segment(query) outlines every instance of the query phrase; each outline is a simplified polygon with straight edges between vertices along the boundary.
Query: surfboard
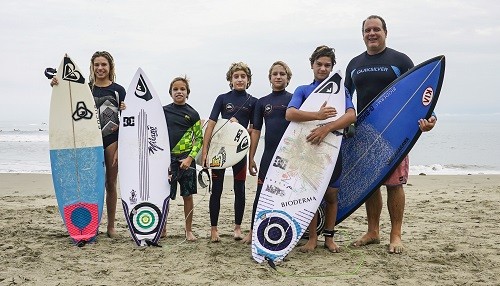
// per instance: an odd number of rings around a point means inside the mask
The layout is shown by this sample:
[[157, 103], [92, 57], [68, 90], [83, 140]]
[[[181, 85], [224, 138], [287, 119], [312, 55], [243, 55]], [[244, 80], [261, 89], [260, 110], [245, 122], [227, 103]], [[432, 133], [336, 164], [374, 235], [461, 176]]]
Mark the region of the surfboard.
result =
[[51, 169], [56, 198], [65, 225], [75, 244], [80, 245], [93, 240], [98, 233], [98, 229], [102, 214], [104, 199], [104, 153], [98, 113], [89, 86], [79, 68], [69, 56], [65, 55], [60, 64], [56, 75], [59, 83], [52, 88], [49, 122], [49, 140]]
[[170, 165], [170, 149], [167, 125], [161, 102], [151, 83], [142, 69], [138, 68], [127, 91], [125, 102], [127, 108], [122, 111], [119, 133], [118, 150], [119, 177], [121, 197], [124, 213], [132, 238], [138, 246], [157, 245], [159, 239], [166, 222], [169, 206], [170, 185], [168, 179], [168, 169]]
[[[250, 143], [250, 137], [246, 128], [236, 122], [232, 122], [226, 119], [218, 119], [216, 124], [213, 130], [207, 155], [207, 163], [209, 169], [224, 169], [233, 166], [242, 160], [248, 152]], [[196, 158], [196, 163], [201, 166], [202, 165], [201, 154], [200, 151]]]
[[363, 204], [366, 200], [390, 175], [410, 151], [421, 134], [417, 121], [422, 118], [429, 118], [435, 107], [440, 93], [445, 71], [445, 57], [441, 55], [428, 60], [416, 66], [399, 77], [387, 87], [368, 105], [358, 114], [356, 126], [356, 133], [354, 137], [346, 139], [342, 148], [343, 168], [338, 202], [337, 225]]
[[260, 263], [265, 260], [280, 261], [292, 250], [306, 230], [321, 202], [334, 169], [342, 140], [341, 132], [330, 133], [320, 145], [313, 145], [305, 141], [306, 137], [312, 129], [332, 121], [344, 114], [345, 110], [345, 95], [343, 79], [341, 72], [337, 71], [321, 83], [304, 102], [300, 109], [308, 111], [317, 111], [326, 100], [329, 106], [335, 107], [338, 113], [336, 117], [320, 121], [298, 122], [291, 122], [284, 134], [276, 150], [268, 170], [257, 205], [252, 236], [252, 255], [255, 260]]

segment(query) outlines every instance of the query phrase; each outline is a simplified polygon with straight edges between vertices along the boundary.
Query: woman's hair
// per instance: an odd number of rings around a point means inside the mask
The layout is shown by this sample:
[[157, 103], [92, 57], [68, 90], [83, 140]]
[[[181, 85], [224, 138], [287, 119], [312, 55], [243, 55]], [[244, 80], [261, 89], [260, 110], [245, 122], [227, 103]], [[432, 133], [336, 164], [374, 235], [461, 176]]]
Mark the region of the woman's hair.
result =
[[186, 75], [182, 77], [177, 77], [172, 80], [169, 87], [169, 94], [172, 95], [172, 87], [174, 83], [178, 81], [182, 81], [186, 86], [188, 96], [190, 93], [189, 81]]
[[114, 82], [116, 77], [115, 72], [115, 67], [114, 60], [110, 53], [105, 51], [96, 51], [92, 56], [90, 62], [90, 73], [89, 80], [91, 85], [93, 85], [95, 81], [94, 64], [94, 60], [98, 57], [103, 57], [108, 60], [109, 68], [109, 80], [113, 82]]
[[334, 49], [329, 47], [325, 45], [320, 45], [322, 46], [317, 47], [309, 59], [312, 66], [317, 59], [321, 57], [330, 57], [331, 61], [332, 61], [332, 65], [335, 65], [336, 63], [335, 57], [335, 53]]
[[285, 69], [287, 76], [287, 85], [288, 85], [290, 81], [292, 76], [292, 72], [288, 65], [285, 62], [281, 61], [275, 61], [271, 66], [269, 70], [269, 72], [268, 76], [269, 80], [271, 79], [271, 75], [272, 71], [273, 68], [278, 65], [283, 67]]
[[232, 90], [233, 87], [231, 81], [233, 74], [237, 71], [243, 71], [247, 74], [248, 82], [246, 88], [248, 88], [251, 84], [251, 76], [252, 78], [251, 70], [248, 65], [242, 62], [238, 62], [236, 63], [232, 63], [229, 69], [226, 74], [226, 79], [229, 83], [229, 85]]

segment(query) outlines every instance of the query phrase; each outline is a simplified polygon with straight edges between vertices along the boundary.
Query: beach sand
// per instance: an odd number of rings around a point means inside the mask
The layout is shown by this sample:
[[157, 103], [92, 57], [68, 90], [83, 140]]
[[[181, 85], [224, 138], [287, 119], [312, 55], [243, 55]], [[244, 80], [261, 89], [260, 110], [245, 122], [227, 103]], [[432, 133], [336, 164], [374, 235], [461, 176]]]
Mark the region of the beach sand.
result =
[[[258, 285], [281, 283], [288, 285], [422, 285], [500, 285], [500, 247], [497, 241], [500, 236], [500, 175], [438, 176], [411, 176], [406, 189], [406, 204], [403, 237], [406, 249], [402, 255], [386, 253], [390, 224], [385, 202], [386, 193], [383, 189], [384, 203], [381, 221], [381, 244], [355, 249], [346, 246], [366, 230], [365, 210], [363, 206], [338, 226], [346, 241], [340, 242], [342, 253], [332, 254], [320, 247], [308, 255], [293, 250], [284, 262], [279, 263], [276, 272], [266, 264], [257, 264], [252, 260], [250, 247], [232, 239], [233, 221], [233, 194], [230, 187], [223, 192], [219, 229], [222, 242], [209, 243], [208, 195], [204, 188], [195, 197], [196, 204], [193, 229], [198, 238], [196, 242], [184, 242], [182, 199], [172, 201], [167, 227], [169, 237], [161, 242], [163, 248], [137, 248], [130, 238], [120, 203], [118, 207], [117, 223], [119, 238], [110, 240], [102, 231], [106, 229], [106, 216], [103, 217], [97, 242], [80, 248], [71, 243], [58, 210], [50, 175], [46, 174], [0, 174], [0, 258], [0, 285]], [[247, 205], [243, 227], [248, 230], [256, 183], [255, 176], [247, 181]], [[225, 185], [230, 186], [231, 176]]]

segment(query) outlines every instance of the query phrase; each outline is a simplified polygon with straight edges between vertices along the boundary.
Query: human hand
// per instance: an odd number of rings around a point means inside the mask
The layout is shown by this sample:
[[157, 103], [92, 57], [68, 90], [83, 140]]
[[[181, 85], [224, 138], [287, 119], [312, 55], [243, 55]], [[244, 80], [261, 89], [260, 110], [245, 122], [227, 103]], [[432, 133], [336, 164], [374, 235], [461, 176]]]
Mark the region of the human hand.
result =
[[317, 112], [317, 120], [322, 120], [333, 117], [337, 115], [337, 112], [335, 108], [330, 106], [327, 106], [327, 102], [325, 101]]
[[54, 76], [51, 80], [50, 84], [52, 88], [54, 85], [58, 85], [58, 82], [57, 77]]
[[257, 165], [256, 164], [254, 160], [249, 160], [249, 164], [248, 168], [250, 175], [255, 176], [257, 175], [258, 171]]
[[238, 123], [238, 121], [235, 117], [231, 117], [229, 120], [230, 122], [234, 122]]
[[126, 105], [125, 102], [122, 101], [120, 104], [119, 109], [121, 111], [126, 109]]
[[419, 125], [419, 127], [422, 132], [426, 132], [432, 130], [434, 127], [437, 121], [437, 119], [436, 117], [432, 115], [429, 119], [419, 119], [418, 123]]
[[310, 134], [306, 137], [306, 141], [314, 145], [319, 145], [329, 133], [329, 129], [328, 129], [327, 125], [323, 125], [313, 129]]
[[193, 158], [189, 156], [187, 157], [184, 159], [179, 161], [182, 163], [180, 165], [180, 169], [187, 170], [191, 165]]

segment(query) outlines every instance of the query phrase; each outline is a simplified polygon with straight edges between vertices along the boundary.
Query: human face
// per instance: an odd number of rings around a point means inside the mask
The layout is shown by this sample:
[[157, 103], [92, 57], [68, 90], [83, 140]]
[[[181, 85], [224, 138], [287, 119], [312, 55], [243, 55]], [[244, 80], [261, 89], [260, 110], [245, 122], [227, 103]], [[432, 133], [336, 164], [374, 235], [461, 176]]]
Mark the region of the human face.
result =
[[372, 55], [377, 54], [383, 51], [386, 47], [386, 40], [387, 34], [384, 30], [381, 20], [376, 18], [371, 19], [367, 19], [363, 27], [363, 39], [367, 48], [368, 55]]
[[327, 78], [332, 70], [333, 66], [332, 61], [330, 57], [325, 56], [319, 58], [315, 60], [311, 67], [313, 70], [314, 75], [314, 79], [317, 81], [322, 81]]
[[184, 105], [186, 102], [188, 97], [187, 88], [186, 84], [182, 81], [175, 81], [172, 85], [171, 92], [171, 96], [173, 100], [174, 104], [180, 105]]
[[272, 88], [273, 91], [280, 91], [285, 89], [288, 84], [287, 72], [286, 71], [284, 67], [280, 65], [275, 65], [272, 69], [270, 75], [270, 81]]
[[247, 75], [244, 71], [240, 70], [233, 72], [231, 79], [231, 84], [233, 89], [238, 91], [242, 91], [246, 90], [248, 83], [248, 79]]
[[101, 56], [99, 56], [94, 59], [93, 63], [93, 67], [95, 78], [96, 80], [100, 81], [109, 80], [110, 65], [107, 59]]

